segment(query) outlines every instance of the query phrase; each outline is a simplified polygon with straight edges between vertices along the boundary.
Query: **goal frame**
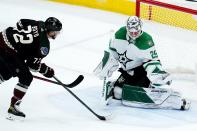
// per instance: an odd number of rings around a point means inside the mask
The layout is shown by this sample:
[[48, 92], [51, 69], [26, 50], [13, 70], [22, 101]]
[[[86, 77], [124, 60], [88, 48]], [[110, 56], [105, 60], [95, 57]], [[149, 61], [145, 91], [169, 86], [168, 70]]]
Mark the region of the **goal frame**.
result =
[[[136, 0], [136, 16], [140, 17], [140, 6], [141, 2], [144, 3], [151, 4], [149, 5], [154, 5], [170, 9], [179, 11], [195, 15], [197, 15], [197, 10], [192, 9], [176, 5], [166, 3], [154, 0]], [[150, 12], [149, 15], [150, 13], [149, 19], [151, 19], [151, 8], [150, 6], [149, 11]]]

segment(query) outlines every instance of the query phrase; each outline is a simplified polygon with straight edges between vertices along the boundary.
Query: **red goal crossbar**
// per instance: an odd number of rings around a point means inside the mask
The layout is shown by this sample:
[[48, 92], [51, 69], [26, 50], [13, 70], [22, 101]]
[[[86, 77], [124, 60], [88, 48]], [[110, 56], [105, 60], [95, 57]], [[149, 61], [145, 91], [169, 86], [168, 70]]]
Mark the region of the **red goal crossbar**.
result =
[[140, 14], [140, 2], [146, 3], [149, 4], [158, 6], [166, 8], [175, 10], [191, 14], [196, 15], [197, 15], [197, 10], [192, 9], [188, 8], [175, 5], [161, 2], [160, 1], [150, 0], [136, 0], [136, 16], [138, 16], [139, 18]]

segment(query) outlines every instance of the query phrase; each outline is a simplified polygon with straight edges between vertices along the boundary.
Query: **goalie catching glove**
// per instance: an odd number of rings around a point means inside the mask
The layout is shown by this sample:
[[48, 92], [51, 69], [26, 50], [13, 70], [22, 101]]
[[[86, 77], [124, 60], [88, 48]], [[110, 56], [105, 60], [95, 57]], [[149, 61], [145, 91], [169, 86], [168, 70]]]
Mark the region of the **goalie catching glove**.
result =
[[160, 87], [164, 85], [170, 85], [172, 82], [172, 78], [170, 74], [163, 69], [160, 62], [158, 61], [148, 61], [150, 62], [146, 62], [143, 66], [146, 72], [147, 72], [147, 76], [151, 82], [151, 86], [154, 87]]

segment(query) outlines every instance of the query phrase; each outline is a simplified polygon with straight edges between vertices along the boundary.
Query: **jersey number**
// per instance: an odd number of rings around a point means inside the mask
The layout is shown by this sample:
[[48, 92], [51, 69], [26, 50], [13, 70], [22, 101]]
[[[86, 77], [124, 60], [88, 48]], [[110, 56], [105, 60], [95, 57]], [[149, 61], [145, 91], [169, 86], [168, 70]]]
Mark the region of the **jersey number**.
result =
[[[28, 29], [26, 30], [23, 29], [17, 32], [22, 32], [26, 34], [25, 36], [20, 34], [13, 34], [14, 39], [16, 43], [21, 42], [19, 43], [26, 44], [31, 44], [33, 41], [33, 36], [34, 35], [30, 34], [32, 30], [31, 26], [28, 26]], [[25, 39], [23, 38], [26, 37]]]
[[150, 51], [151, 56], [153, 59], [158, 57], [156, 50], [152, 51]]

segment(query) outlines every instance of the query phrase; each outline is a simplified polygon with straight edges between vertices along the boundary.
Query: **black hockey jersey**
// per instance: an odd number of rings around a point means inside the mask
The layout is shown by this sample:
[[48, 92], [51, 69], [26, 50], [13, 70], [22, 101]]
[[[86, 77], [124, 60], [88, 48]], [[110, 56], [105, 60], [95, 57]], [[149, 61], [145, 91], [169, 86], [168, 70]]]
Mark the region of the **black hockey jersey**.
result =
[[45, 26], [43, 21], [38, 21], [27, 19], [21, 19], [16, 25], [18, 26], [16, 27], [8, 27], [5, 31], [6, 36], [9, 43], [11, 47], [13, 47], [16, 52], [18, 53], [21, 58], [25, 60], [33, 58], [41, 58], [41, 59], [46, 56], [49, 52], [50, 48], [50, 43], [47, 37], [46, 31], [45, 30]]

